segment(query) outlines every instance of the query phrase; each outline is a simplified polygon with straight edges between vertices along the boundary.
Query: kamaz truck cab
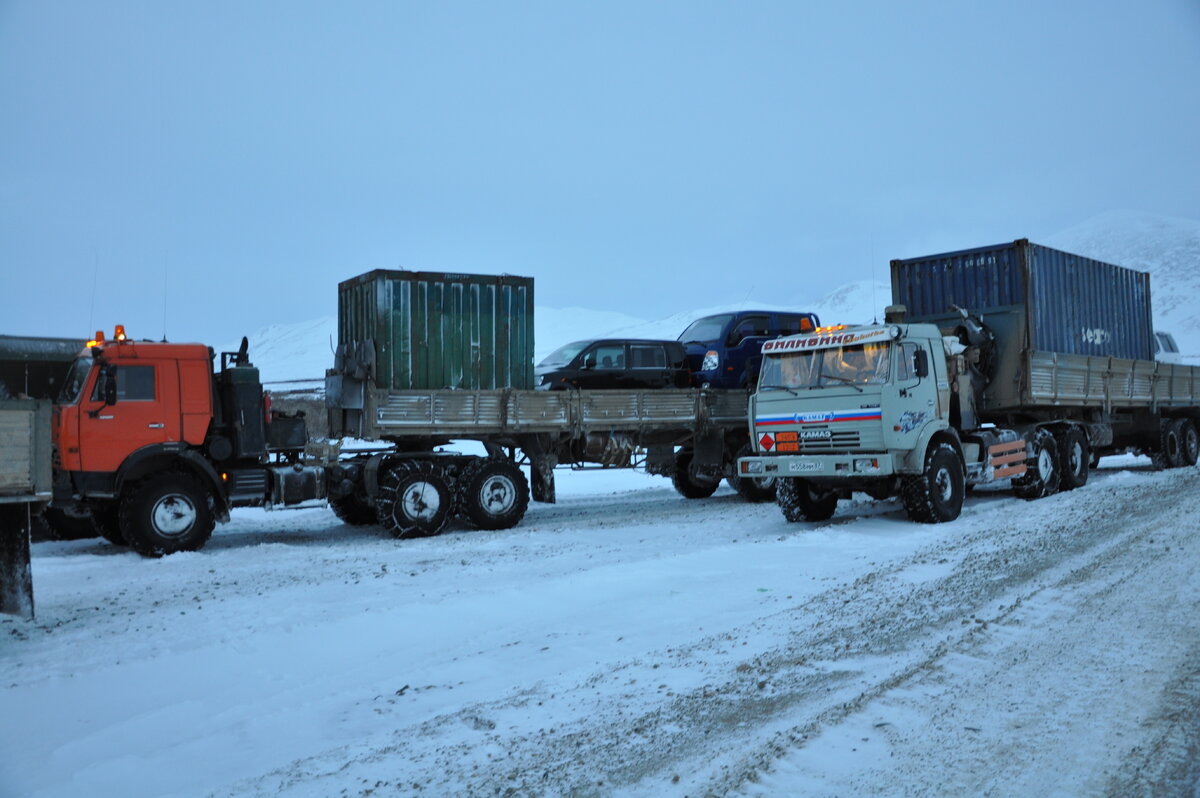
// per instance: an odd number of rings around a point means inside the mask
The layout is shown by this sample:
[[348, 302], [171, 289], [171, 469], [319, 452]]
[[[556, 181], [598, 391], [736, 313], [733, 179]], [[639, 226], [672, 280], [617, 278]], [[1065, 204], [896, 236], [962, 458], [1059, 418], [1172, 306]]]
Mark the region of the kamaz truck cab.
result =
[[812, 333], [765, 342], [760, 378], [749, 408], [750, 436], [757, 454], [738, 460], [742, 477], [777, 477], [777, 499], [788, 520], [824, 520], [832, 516], [839, 500], [858, 490], [880, 499], [900, 494], [911, 519], [929, 522], [953, 520], [960, 512], [967, 484], [1024, 473], [1024, 465], [1009, 465], [1025, 459], [1025, 442], [1013, 431], [977, 428], [969, 370], [962, 358], [965, 347], [945, 338], [933, 324], [887, 324], [856, 327], [823, 327]]

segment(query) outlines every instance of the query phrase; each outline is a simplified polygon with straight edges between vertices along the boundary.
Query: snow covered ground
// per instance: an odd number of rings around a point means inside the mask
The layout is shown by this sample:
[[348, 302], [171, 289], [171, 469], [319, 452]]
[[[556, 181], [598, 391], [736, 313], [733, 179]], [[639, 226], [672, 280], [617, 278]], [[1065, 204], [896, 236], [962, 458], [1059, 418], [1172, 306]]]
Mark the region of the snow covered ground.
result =
[[453, 527], [437, 538], [396, 542], [373, 527], [343, 526], [328, 510], [238, 511], [203, 551], [150, 561], [99, 541], [45, 542], [33, 547], [37, 621], [0, 620], [0, 796], [737, 795], [1194, 795], [1200, 746], [1200, 535], [1200, 469], [1153, 472], [1142, 458], [1113, 457], [1079, 490], [1028, 504], [1001, 492], [975, 492], [958, 522], [935, 526], [911, 525], [895, 503], [853, 502], [825, 524], [787, 524], [773, 504], [748, 505], [726, 488], [707, 501], [677, 497], [666, 480], [631, 472], [561, 473], [558, 506], [534, 505], [521, 526], [497, 533]]

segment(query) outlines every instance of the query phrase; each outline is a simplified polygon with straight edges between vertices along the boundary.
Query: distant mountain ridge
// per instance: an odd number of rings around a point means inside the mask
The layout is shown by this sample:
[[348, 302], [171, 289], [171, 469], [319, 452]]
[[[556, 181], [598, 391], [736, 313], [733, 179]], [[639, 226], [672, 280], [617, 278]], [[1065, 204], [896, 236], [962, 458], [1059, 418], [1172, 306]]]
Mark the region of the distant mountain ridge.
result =
[[[1152, 301], [1156, 328], [1173, 332], [1187, 361], [1200, 364], [1200, 308], [1193, 300], [1200, 296], [1200, 221], [1128, 212], [1104, 213], [1036, 243], [1151, 273]], [[880, 318], [884, 307], [891, 302], [890, 283], [863, 280], [848, 283], [818, 299], [793, 294], [788, 304], [750, 299], [693, 310], [685, 310], [657, 320], [643, 320], [618, 311], [539, 307], [535, 309], [535, 359], [539, 360], [559, 346], [576, 340], [609, 336], [675, 339], [693, 320], [711, 314], [747, 309], [816, 311], [823, 324], [862, 324]], [[337, 338], [336, 318], [326, 317], [305, 322], [267, 326], [250, 335], [250, 355], [266, 382], [301, 381], [315, 385], [333, 362], [332, 348]], [[236, 343], [218, 351], [235, 351]]]

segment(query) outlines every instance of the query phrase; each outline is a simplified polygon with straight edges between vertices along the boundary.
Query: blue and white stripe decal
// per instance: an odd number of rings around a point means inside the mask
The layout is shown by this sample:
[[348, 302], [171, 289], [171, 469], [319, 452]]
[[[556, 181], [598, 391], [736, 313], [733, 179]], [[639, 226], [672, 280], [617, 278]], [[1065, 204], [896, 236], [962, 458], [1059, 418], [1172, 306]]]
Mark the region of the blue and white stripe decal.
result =
[[771, 426], [785, 424], [825, 424], [845, 422], [882, 420], [881, 408], [861, 408], [852, 410], [821, 411], [786, 415], [778, 415], [756, 416], [755, 427]]

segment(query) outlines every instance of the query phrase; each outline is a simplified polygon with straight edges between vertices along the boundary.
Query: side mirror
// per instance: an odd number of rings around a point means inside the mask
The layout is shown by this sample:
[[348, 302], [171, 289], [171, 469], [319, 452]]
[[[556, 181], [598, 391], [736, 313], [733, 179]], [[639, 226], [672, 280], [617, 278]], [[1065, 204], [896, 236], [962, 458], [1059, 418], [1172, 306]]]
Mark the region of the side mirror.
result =
[[594, 369], [597, 363], [597, 359], [595, 353], [591, 353], [584, 357], [582, 368], [585, 369]]
[[920, 378], [926, 378], [929, 374], [929, 368], [928, 353], [923, 349], [919, 349], [915, 352], [913, 365], [915, 375]]

